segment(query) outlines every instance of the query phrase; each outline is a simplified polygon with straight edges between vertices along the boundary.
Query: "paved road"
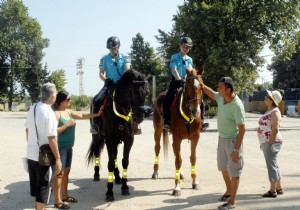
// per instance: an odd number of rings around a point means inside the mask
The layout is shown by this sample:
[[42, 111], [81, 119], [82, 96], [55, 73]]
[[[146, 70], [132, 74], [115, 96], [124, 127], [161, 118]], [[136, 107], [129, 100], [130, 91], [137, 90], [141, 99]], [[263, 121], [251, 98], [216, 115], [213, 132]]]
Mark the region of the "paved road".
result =
[[[69, 187], [70, 194], [80, 201], [76, 204], [71, 204], [71, 208], [80, 210], [87, 209], [160, 209], [164, 210], [185, 209], [214, 209], [221, 204], [218, 199], [224, 192], [225, 187], [220, 173], [216, 167], [216, 152], [217, 144], [216, 119], [209, 119], [210, 127], [201, 137], [197, 152], [197, 165], [198, 180], [200, 184], [200, 190], [196, 191], [191, 189], [191, 185], [189, 157], [189, 144], [186, 140], [182, 144], [183, 165], [182, 169], [187, 176], [182, 182], [182, 195], [176, 198], [171, 195], [174, 184], [174, 158], [170, 148], [168, 160], [164, 161], [161, 153], [160, 158], [159, 180], [151, 180], [154, 160], [154, 146], [152, 121], [147, 119], [141, 124], [144, 135], [136, 136], [131, 153], [128, 174], [131, 195], [126, 197], [120, 196], [120, 186], [115, 186], [114, 190], [116, 202], [108, 203], [104, 201], [106, 189], [107, 166], [107, 157], [106, 152], [102, 155], [101, 182], [92, 182], [93, 167], [85, 164], [85, 156], [90, 143], [89, 126], [88, 120], [77, 121], [76, 134], [76, 140]], [[238, 194], [237, 209], [283, 209], [296, 210], [300, 209], [300, 129], [300, 119], [284, 117], [282, 123], [282, 134], [285, 139], [282, 150], [279, 155], [279, 162], [283, 177], [282, 181], [285, 194], [275, 199], [262, 199], [259, 195], [268, 190], [268, 183], [267, 172], [262, 152], [260, 151], [255, 131], [259, 115], [247, 113], [246, 124], [247, 130], [244, 141], [245, 157], [245, 165]], [[26, 143], [24, 125], [27, 113], [17, 112], [0, 112], [0, 161], [1, 165], [0, 172], [0, 209], [33, 209], [33, 202], [29, 195], [28, 175], [22, 168], [21, 159], [25, 154]], [[54, 202], [52, 198], [47, 209], [52, 209]], [[119, 167], [121, 164], [121, 151], [119, 157]]]

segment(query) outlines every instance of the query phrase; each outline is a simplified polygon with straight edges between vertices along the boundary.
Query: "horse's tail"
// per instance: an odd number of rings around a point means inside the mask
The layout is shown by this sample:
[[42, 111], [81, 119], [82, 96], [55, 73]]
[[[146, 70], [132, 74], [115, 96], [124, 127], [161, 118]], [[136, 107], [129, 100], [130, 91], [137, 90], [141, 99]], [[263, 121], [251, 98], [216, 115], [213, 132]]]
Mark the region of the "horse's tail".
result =
[[98, 134], [93, 134], [92, 137], [92, 141], [90, 145], [90, 147], [88, 151], [86, 156], [87, 158], [87, 163], [88, 165], [95, 160], [93, 158], [100, 157], [100, 155], [103, 150], [105, 144], [104, 141], [104, 137], [102, 135]]
[[163, 130], [163, 145], [164, 155], [165, 161], [168, 157], [169, 141], [169, 131], [168, 131], [164, 129]]

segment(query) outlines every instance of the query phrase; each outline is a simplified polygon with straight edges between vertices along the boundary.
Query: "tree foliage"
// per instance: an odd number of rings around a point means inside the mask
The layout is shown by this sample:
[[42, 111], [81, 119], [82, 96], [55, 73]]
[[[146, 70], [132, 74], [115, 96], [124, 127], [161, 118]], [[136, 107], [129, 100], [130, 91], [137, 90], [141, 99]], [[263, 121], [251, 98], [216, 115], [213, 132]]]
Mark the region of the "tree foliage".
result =
[[[143, 36], [139, 33], [133, 38], [132, 39], [132, 43], [131, 50], [130, 54], [132, 61], [131, 61], [133, 69], [135, 69], [144, 74], [148, 79], [149, 89], [152, 90], [153, 85], [152, 82], [152, 77], [155, 76], [155, 77], [161, 79], [160, 75], [162, 71], [162, 60], [158, 57], [157, 56], [154, 50], [150, 45], [148, 42], [145, 42]], [[146, 103], [151, 104], [152, 104], [152, 100], [153, 94], [150, 90], [148, 97], [147, 95]], [[160, 88], [156, 88], [156, 91], [157, 90], [155, 94], [160, 93], [158, 92], [162, 90]], [[157, 84], [161, 84], [162, 80], [155, 83]]]
[[64, 90], [67, 83], [65, 71], [64, 69], [60, 69], [53, 71], [50, 75], [48, 79], [49, 81], [50, 82], [55, 84], [56, 85], [56, 89], [59, 91]]
[[300, 45], [299, 47], [300, 41], [297, 47], [296, 46], [296, 51], [291, 58], [292, 59], [286, 59], [282, 57], [282, 55], [277, 56], [273, 57], [273, 61], [271, 65], [269, 66], [269, 70], [273, 72], [274, 79], [273, 86], [273, 87], [277, 89], [281, 89], [285, 90], [291, 88], [300, 88]]
[[263, 58], [259, 56], [265, 44], [269, 43], [275, 54], [280, 54], [284, 57], [289, 57], [294, 50], [297, 37], [297, 31], [299, 27], [299, 11], [300, 2], [295, 0], [280, 1], [266, 0], [257, 1], [255, 0], [218, 0], [214, 1], [206, 0], [186, 0], [182, 5], [178, 7], [178, 13], [173, 17], [174, 23], [172, 31], [169, 33], [159, 30], [158, 40], [162, 45], [160, 49], [160, 53], [168, 58], [177, 51], [180, 37], [184, 36], [188, 36], [192, 38], [194, 45], [190, 53], [194, 61], [196, 68], [200, 68], [201, 64], [205, 64], [205, 69], [204, 80], [206, 84], [214, 88], [219, 80], [222, 76], [230, 76], [234, 79], [237, 92], [244, 91], [250, 93], [254, 87], [254, 83], [258, 76], [257, 68], [261, 66], [264, 62]]
[[[8, 72], [6, 76], [6, 82], [9, 89], [8, 93], [9, 103], [9, 109], [11, 109], [11, 104], [16, 90], [17, 92], [17, 87], [29, 88], [30, 95], [37, 90], [41, 85], [40, 75], [47, 76], [40, 64], [43, 57], [42, 49], [48, 46], [48, 40], [42, 38], [42, 32], [39, 23], [33, 18], [29, 17], [27, 9], [20, 0], [5, 0], [0, 3], [0, 56], [1, 66], [6, 65], [8, 66]], [[31, 92], [33, 88], [35, 91]]]

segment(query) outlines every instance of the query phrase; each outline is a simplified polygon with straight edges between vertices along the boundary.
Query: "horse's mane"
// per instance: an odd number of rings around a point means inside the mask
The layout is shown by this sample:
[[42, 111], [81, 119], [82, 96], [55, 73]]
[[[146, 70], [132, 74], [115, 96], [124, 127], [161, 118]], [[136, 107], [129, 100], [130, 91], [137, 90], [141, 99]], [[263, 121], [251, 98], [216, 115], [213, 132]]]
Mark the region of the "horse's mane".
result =
[[131, 69], [126, 71], [125, 71], [119, 81], [119, 85], [122, 86], [127, 85], [133, 81], [131, 80], [136, 80], [140, 81], [145, 80], [145, 76], [137, 71], [138, 70]]

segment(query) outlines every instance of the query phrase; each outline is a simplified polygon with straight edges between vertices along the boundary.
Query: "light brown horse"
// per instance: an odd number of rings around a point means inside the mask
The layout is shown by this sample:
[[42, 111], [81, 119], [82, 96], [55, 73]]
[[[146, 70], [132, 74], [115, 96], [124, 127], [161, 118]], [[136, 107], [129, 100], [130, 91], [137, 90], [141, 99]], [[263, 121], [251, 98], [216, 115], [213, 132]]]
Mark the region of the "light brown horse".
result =
[[[173, 104], [171, 111], [170, 131], [173, 137], [173, 150], [175, 157], [175, 165], [176, 169], [175, 178], [175, 188], [172, 194], [176, 196], [181, 195], [180, 178], [183, 179], [183, 176], [180, 171], [182, 160], [180, 150], [182, 140], [186, 139], [190, 139], [191, 156], [190, 154], [191, 172], [191, 176], [193, 180], [192, 184], [192, 188], [197, 190], [199, 189], [199, 185], [196, 180], [196, 149], [200, 136], [200, 132], [202, 127], [201, 112], [200, 106], [202, 102], [202, 87], [199, 81], [202, 76], [203, 70], [199, 72], [195, 69], [191, 71], [186, 70], [186, 78], [184, 86], [176, 95], [176, 100]], [[154, 170], [152, 178], [157, 180], [158, 176], [160, 145], [161, 136], [163, 133], [163, 145], [165, 157], [166, 159], [169, 139], [169, 131], [163, 129], [163, 120], [162, 116], [163, 108], [163, 102], [166, 92], [164, 92], [159, 95], [154, 103], [153, 119], [155, 146], [155, 156]]]

